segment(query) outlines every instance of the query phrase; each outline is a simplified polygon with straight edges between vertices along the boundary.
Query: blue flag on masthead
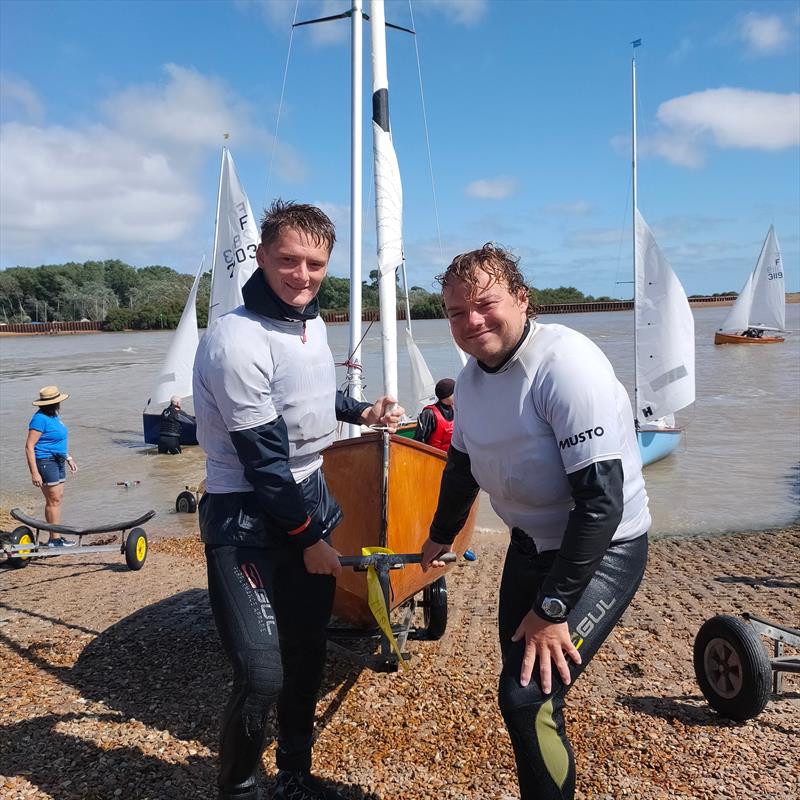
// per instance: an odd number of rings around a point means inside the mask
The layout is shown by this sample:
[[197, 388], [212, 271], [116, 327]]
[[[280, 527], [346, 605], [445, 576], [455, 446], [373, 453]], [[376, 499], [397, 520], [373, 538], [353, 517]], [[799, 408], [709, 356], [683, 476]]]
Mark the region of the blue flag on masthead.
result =
[[632, 46], [635, 48], [641, 46], [642, 42], [642, 41], [641, 37], [631, 42]]

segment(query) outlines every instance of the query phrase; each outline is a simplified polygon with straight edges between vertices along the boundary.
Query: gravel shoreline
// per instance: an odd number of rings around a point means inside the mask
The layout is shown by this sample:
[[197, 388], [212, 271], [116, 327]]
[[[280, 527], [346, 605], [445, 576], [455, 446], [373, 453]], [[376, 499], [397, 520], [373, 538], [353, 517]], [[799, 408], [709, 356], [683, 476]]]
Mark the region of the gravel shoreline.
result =
[[[208, 611], [201, 545], [196, 540], [155, 540], [144, 570], [130, 573], [119, 555], [103, 554], [80, 560], [67, 557], [41, 560], [20, 571], [0, 566], [0, 797], [10, 800], [209, 800], [213, 799], [218, 720], [231, 678]], [[646, 577], [635, 601], [612, 636], [569, 695], [566, 717], [578, 764], [579, 800], [720, 798], [782, 800], [800, 797], [800, 676], [785, 675], [783, 696], [772, 699], [760, 716], [741, 725], [722, 720], [708, 707], [695, 682], [691, 657], [693, 638], [704, 620], [716, 614], [750, 612], [796, 627], [800, 624], [800, 524], [780, 530], [697, 539], [667, 539], [653, 542]], [[411, 670], [393, 674], [370, 672], [331, 648], [318, 715], [314, 770], [353, 800], [508, 800], [517, 796], [511, 747], [495, 703], [499, 653], [496, 641], [496, 594], [507, 536], [483, 531], [475, 539], [478, 563], [456, 567], [448, 578], [450, 617], [447, 634], [440, 642], [410, 641]], [[274, 743], [265, 754], [265, 782], [272, 773]]]

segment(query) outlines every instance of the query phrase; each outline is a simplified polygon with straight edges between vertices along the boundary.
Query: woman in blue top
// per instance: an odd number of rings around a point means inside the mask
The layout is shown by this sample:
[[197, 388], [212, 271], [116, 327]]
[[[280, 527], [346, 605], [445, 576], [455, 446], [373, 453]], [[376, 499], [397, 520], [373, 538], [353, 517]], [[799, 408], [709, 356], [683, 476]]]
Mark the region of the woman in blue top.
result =
[[[47, 386], [40, 390], [39, 399], [32, 403], [39, 408], [30, 421], [25, 450], [33, 485], [41, 488], [45, 499], [45, 518], [47, 522], [59, 524], [61, 520], [61, 503], [63, 498], [66, 469], [67, 464], [72, 473], [77, 472], [77, 465], [69, 454], [67, 445], [68, 430], [59, 417], [60, 403], [70, 396], [60, 392], [57, 386]], [[70, 546], [76, 544], [65, 540], [57, 534], [50, 533], [49, 546]]]

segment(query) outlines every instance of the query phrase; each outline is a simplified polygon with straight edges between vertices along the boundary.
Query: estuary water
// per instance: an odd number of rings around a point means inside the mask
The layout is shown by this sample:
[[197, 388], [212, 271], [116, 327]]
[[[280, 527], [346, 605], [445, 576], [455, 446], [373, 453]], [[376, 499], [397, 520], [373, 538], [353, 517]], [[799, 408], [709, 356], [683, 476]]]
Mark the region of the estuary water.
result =
[[[42, 386], [56, 384], [71, 396], [62, 406], [62, 416], [70, 431], [70, 450], [80, 467], [77, 476], [67, 478], [63, 521], [77, 525], [129, 519], [153, 507], [159, 515], [151, 528], [174, 534], [196, 531], [196, 516], [175, 513], [175, 498], [185, 485], [197, 484], [204, 474], [203, 451], [186, 447], [180, 456], [160, 456], [142, 440], [141, 413], [173, 332], [138, 332], [1, 338], [0, 343], [0, 503], [5, 511], [14, 504], [37, 516], [43, 516], [43, 497], [31, 484], [24, 453], [27, 425], [34, 410], [31, 403]], [[679, 423], [688, 425], [677, 452], [644, 470], [653, 520], [652, 535], [689, 536], [783, 526], [797, 519], [800, 505], [800, 334], [790, 335], [782, 346], [713, 346], [713, 332], [728, 311], [722, 307], [694, 308], [696, 332], [697, 404], [679, 415]], [[605, 352], [630, 393], [633, 379], [632, 311], [541, 317], [541, 322], [567, 324], [592, 338]], [[413, 322], [414, 336], [435, 377], [456, 376], [460, 365], [445, 320]], [[380, 335], [377, 322], [368, 330], [363, 346], [365, 393], [371, 399], [381, 393]], [[349, 340], [347, 325], [329, 325], [329, 338], [336, 361], [344, 361]], [[401, 403], [410, 391], [408, 360], [402, 346], [399, 358]], [[477, 524], [490, 528], [503, 528], [484, 497]], [[788, 305], [787, 328], [800, 330], [800, 305]]]

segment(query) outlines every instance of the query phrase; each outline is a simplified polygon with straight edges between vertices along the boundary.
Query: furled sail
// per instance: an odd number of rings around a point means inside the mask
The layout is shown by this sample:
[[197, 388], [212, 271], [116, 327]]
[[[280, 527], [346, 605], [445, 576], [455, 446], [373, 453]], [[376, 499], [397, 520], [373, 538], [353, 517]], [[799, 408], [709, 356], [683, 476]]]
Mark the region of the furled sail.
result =
[[396, 271], [403, 261], [402, 232], [402, 189], [399, 168], [391, 137], [388, 101], [388, 80], [386, 62], [385, 20], [383, 3], [372, 0], [370, 9], [373, 83], [372, 108], [373, 146], [379, 281], [378, 280], [383, 358], [384, 392], [397, 398], [397, 320]]
[[779, 244], [773, 226], [770, 226], [755, 267], [733, 307], [720, 328], [722, 332], [740, 332], [747, 328], [755, 328], [781, 331], [785, 329], [785, 283]]
[[242, 304], [242, 287], [257, 267], [256, 252], [259, 241], [259, 233], [248, 198], [241, 185], [230, 150], [224, 146], [220, 175], [211, 288], [208, 322], [209, 326], [218, 316], [228, 312]]
[[173, 394], [182, 398], [192, 396], [192, 372], [195, 355], [199, 340], [196, 310], [196, 300], [200, 278], [204, 267], [203, 261], [194, 280], [176, 331], [173, 335], [162, 366], [151, 390], [147, 405], [160, 405], [169, 401]]
[[636, 416], [639, 423], [644, 424], [673, 413], [695, 401], [695, 358], [694, 319], [683, 287], [660, 250], [650, 229], [637, 209], [636, 224], [637, 272], [635, 276], [637, 313], [636, 339], [637, 383], [637, 403]]

